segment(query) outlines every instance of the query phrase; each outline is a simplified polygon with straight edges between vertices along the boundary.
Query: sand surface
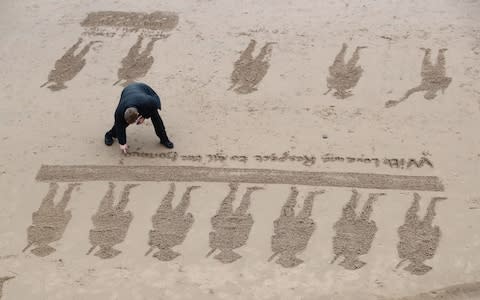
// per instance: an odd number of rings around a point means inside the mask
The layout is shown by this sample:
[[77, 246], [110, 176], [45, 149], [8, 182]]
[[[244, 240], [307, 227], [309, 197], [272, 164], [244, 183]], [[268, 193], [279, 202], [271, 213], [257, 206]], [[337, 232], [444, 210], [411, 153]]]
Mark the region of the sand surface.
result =
[[[375, 1], [278, 1], [151, 0], [115, 1], [2, 0], [0, 4], [0, 141], [0, 299], [360, 299], [480, 299], [480, 190], [479, 186], [480, 144], [480, 0]], [[159, 144], [150, 120], [126, 130], [131, 153], [123, 155], [116, 142], [111, 148], [103, 144], [104, 133], [109, 130], [122, 88], [132, 82], [146, 82], [162, 97], [161, 115], [175, 148], [170, 150]]]

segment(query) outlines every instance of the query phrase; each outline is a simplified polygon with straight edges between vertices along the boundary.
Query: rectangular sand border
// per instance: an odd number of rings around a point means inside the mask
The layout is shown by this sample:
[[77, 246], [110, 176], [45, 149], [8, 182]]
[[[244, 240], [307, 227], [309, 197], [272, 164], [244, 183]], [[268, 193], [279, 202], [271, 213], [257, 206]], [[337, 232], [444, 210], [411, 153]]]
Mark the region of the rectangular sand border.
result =
[[414, 176], [362, 173], [338, 172], [311, 172], [265, 169], [222, 168], [180, 166], [119, 166], [97, 165], [42, 165], [35, 179], [44, 182], [75, 182], [98, 181], [118, 181], [179, 182], [237, 182], [257, 184], [277, 184], [323, 186], [357, 188], [423, 191], [444, 191], [444, 186], [437, 176]]

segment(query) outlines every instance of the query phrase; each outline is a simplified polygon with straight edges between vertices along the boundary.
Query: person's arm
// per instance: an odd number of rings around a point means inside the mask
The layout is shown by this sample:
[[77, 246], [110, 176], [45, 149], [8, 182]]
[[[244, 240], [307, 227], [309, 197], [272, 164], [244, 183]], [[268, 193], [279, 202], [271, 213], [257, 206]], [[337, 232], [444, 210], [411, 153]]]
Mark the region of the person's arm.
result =
[[126, 127], [129, 125], [124, 125], [127, 123], [123, 122], [120, 122], [118, 126], [116, 126], [117, 136], [121, 151], [125, 154], [129, 153], [128, 152], [128, 147], [126, 139]]

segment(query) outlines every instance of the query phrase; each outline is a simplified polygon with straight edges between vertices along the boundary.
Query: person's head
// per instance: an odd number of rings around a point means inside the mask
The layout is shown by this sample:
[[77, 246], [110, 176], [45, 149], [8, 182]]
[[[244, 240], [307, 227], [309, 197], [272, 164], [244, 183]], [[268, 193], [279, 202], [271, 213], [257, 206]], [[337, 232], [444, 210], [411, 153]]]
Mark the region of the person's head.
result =
[[125, 120], [128, 124], [132, 124], [136, 122], [139, 116], [140, 116], [138, 111], [137, 108], [133, 107], [128, 107], [130, 108], [127, 108], [124, 114], [124, 118]]

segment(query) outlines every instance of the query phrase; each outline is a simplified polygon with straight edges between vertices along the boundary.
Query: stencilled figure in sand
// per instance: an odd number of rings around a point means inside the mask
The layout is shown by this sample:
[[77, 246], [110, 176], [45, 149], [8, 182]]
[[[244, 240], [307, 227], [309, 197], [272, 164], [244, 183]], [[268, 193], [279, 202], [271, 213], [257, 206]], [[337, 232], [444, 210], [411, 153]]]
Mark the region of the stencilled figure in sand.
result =
[[5, 283], [6, 282], [16, 277], [12, 276], [6, 276], [4, 277], [0, 277], [0, 299], [2, 299], [3, 293], [3, 287]]
[[121, 86], [125, 87], [131, 83], [133, 83], [136, 79], [144, 77], [148, 72], [153, 64], [154, 59], [151, 55], [155, 42], [162, 38], [152, 38], [148, 43], [145, 49], [141, 53], [140, 51], [143, 39], [143, 35], [139, 35], [137, 41], [130, 49], [127, 56], [121, 60], [122, 67], [117, 71], [118, 79], [114, 84], [115, 85], [123, 80]]
[[375, 221], [369, 219], [373, 211], [373, 203], [382, 195], [386, 195], [383, 193], [370, 193], [368, 198], [359, 216], [355, 212], [360, 196], [360, 194], [354, 189], [353, 193], [349, 202], [344, 207], [342, 213], [342, 217], [335, 223], [333, 228], [336, 232], [333, 242], [333, 251], [335, 256], [331, 262], [333, 264], [341, 255], [345, 259], [339, 264], [349, 270], [355, 270], [363, 267], [366, 263], [359, 260], [359, 256], [367, 254], [370, 249], [375, 236], [378, 230]]
[[69, 184], [63, 195], [63, 196], [59, 203], [55, 205], [54, 200], [59, 187], [58, 183], [51, 183], [47, 194], [43, 200], [38, 210], [32, 214], [32, 225], [28, 227], [27, 232], [28, 245], [22, 250], [24, 252], [33, 245], [37, 247], [30, 251], [36, 256], [45, 257], [57, 250], [49, 245], [49, 244], [61, 239], [69, 222], [72, 217], [71, 210], [65, 210], [71, 198], [73, 190], [81, 184], [75, 183]]
[[255, 191], [264, 189], [260, 187], [248, 187], [237, 209], [233, 211], [233, 202], [239, 187], [237, 183], [229, 183], [230, 192], [223, 201], [216, 215], [210, 220], [214, 231], [211, 231], [209, 235], [209, 244], [212, 250], [207, 254], [207, 258], [217, 250], [222, 251], [213, 258], [225, 263], [231, 263], [242, 257], [233, 251], [233, 249], [239, 248], [245, 245], [254, 222], [251, 214], [246, 212], [249, 210], [251, 194]]
[[438, 247], [441, 234], [439, 226], [433, 226], [432, 223], [435, 216], [435, 207], [437, 202], [446, 199], [445, 197], [433, 197], [428, 206], [426, 214], [422, 220], [418, 215], [420, 195], [414, 192], [414, 200], [405, 217], [405, 223], [397, 229], [400, 240], [396, 247], [401, 260], [395, 268], [399, 268], [402, 263], [409, 260], [409, 265], [403, 269], [415, 275], [423, 275], [430, 271], [432, 267], [425, 265], [424, 261], [433, 258]]
[[83, 48], [76, 56], [75, 53], [84, 39], [80, 38], [60, 59], [55, 62], [55, 68], [49, 73], [48, 77], [48, 81], [41, 86], [42, 87], [53, 83], [53, 85], [49, 85], [48, 88], [53, 91], [58, 91], [67, 88], [65, 82], [72, 80], [84, 67], [86, 64], [85, 56], [89, 51], [92, 45], [96, 43], [100, 43], [100, 41], [92, 41], [88, 43]]
[[295, 187], [291, 187], [291, 192], [286, 202], [281, 209], [280, 217], [274, 221], [274, 234], [271, 239], [271, 246], [273, 254], [267, 261], [271, 261], [275, 256], [280, 255], [276, 262], [286, 268], [292, 268], [304, 262], [295, 255], [305, 250], [310, 239], [316, 227], [314, 220], [310, 218], [312, 213], [314, 197], [325, 192], [322, 190], [309, 192], [305, 198], [302, 210], [295, 216], [295, 208], [297, 201], [298, 191]]
[[124, 211], [129, 201], [129, 194], [131, 189], [139, 185], [140, 184], [129, 184], [125, 185], [119, 201], [115, 207], [114, 202], [114, 194], [113, 194], [115, 186], [113, 183], [109, 183], [109, 189], [101, 202], [97, 212], [92, 218], [94, 229], [90, 230], [89, 238], [92, 246], [87, 253], [88, 256], [97, 246], [100, 248], [94, 255], [104, 259], [113, 258], [122, 252], [113, 248], [113, 246], [122, 243], [124, 240], [133, 217], [132, 213], [129, 211]]
[[323, 94], [326, 95], [333, 89], [335, 89], [334, 96], [339, 99], [344, 99], [352, 95], [351, 91], [357, 84], [363, 72], [363, 67], [356, 65], [360, 58], [359, 54], [360, 50], [367, 47], [357, 47], [349, 61], [345, 64], [345, 56], [348, 45], [343, 43], [341, 51], [337, 55], [333, 63], [329, 68], [329, 75], [327, 78], [327, 86], [328, 90]]
[[443, 94], [450, 84], [453, 78], [446, 76], [446, 70], [445, 65], [446, 61], [444, 53], [448, 50], [444, 48], [439, 50], [437, 56], [437, 61], [435, 65], [432, 64], [431, 59], [431, 49], [420, 48], [425, 52], [423, 60], [421, 73], [422, 81], [418, 86], [408, 90], [403, 97], [398, 100], [388, 100], [385, 105], [387, 108], [392, 107], [406, 100], [413, 94], [417, 92], [425, 92], [424, 99], [431, 100], [437, 96], [437, 92], [441, 90]]
[[258, 85], [267, 73], [270, 66], [269, 62], [271, 57], [273, 43], [271, 42], [265, 44], [260, 51], [260, 52], [254, 59], [252, 54], [256, 45], [256, 40], [251, 40], [248, 46], [241, 55], [239, 59], [234, 64], [234, 69], [231, 75], [231, 86], [228, 90], [235, 88], [234, 91], [240, 94], [247, 94], [256, 91]]
[[151, 247], [145, 255], [146, 256], [157, 247], [159, 251], [152, 255], [162, 261], [171, 261], [181, 254], [170, 249], [176, 246], [182, 244], [191, 228], [194, 222], [194, 218], [192, 214], [186, 212], [190, 204], [190, 194], [192, 190], [200, 188], [199, 186], [191, 186], [187, 187], [179, 204], [174, 209], [172, 206], [172, 202], [175, 195], [175, 184], [172, 183], [166, 196], [165, 196], [157, 210], [156, 214], [152, 216], [153, 230], [150, 230], [149, 237], [150, 235], [149, 245]]

